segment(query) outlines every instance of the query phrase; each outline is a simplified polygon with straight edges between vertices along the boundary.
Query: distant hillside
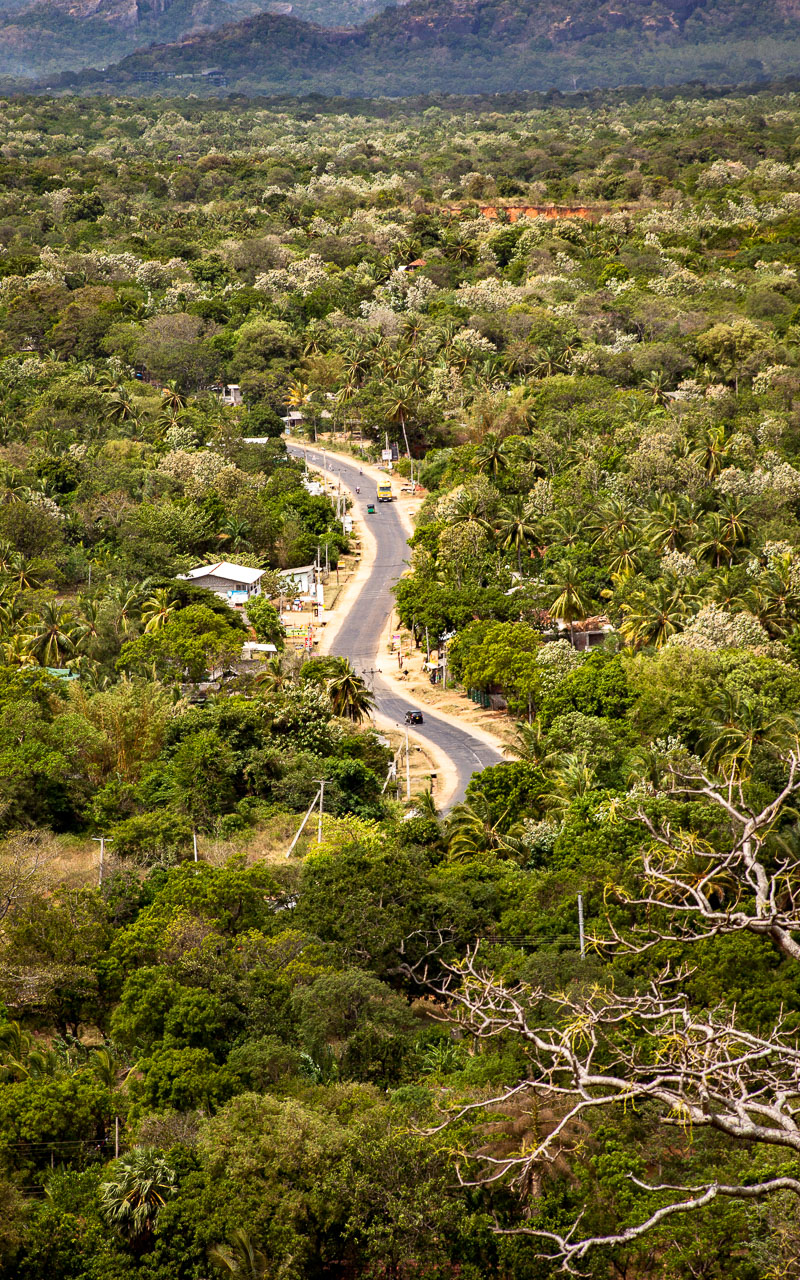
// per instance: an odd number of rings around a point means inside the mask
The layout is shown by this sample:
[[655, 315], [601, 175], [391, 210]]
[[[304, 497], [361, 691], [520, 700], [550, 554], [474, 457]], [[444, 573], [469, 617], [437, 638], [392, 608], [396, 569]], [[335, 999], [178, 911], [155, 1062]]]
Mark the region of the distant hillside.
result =
[[210, 34], [196, 35], [128, 57], [105, 76], [80, 76], [74, 87], [99, 91], [184, 91], [402, 95], [434, 91], [465, 93], [605, 87], [630, 84], [667, 85], [699, 80], [711, 84], [751, 82], [795, 74], [800, 68], [800, 0], [416, 0], [408, 6], [388, 9], [355, 31], [326, 31], [290, 17], [261, 15]]
[[389, 0], [0, 0], [0, 75], [37, 78], [58, 76], [66, 70], [104, 66], [155, 43], [178, 42], [192, 35], [209, 34], [218, 28], [266, 12], [292, 16], [332, 28], [353, 27], [379, 12]]

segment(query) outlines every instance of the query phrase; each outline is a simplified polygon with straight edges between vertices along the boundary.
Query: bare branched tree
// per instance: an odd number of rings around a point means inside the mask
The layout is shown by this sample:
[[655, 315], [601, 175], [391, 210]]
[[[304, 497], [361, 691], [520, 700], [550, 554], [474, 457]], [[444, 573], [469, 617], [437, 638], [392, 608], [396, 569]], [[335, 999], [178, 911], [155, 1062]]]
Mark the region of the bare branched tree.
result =
[[[617, 994], [612, 982], [583, 986], [578, 979], [566, 993], [498, 980], [482, 965], [477, 948], [449, 967], [436, 985], [459, 1025], [478, 1040], [513, 1035], [525, 1044], [529, 1065], [527, 1078], [495, 1097], [459, 1108], [441, 1127], [481, 1111], [547, 1104], [558, 1117], [534, 1140], [496, 1151], [484, 1146], [463, 1159], [458, 1175], [465, 1186], [510, 1181], [522, 1195], [538, 1185], [542, 1166], [562, 1160], [577, 1127], [596, 1115], [646, 1104], [664, 1126], [715, 1132], [731, 1143], [754, 1142], [776, 1149], [776, 1155], [800, 1157], [800, 1044], [795, 1021], [780, 1017], [770, 1030], [757, 1034], [740, 1025], [735, 1007], [697, 1010], [686, 992], [691, 966], [668, 964], [631, 994]], [[800, 863], [778, 835], [778, 826], [795, 817], [791, 801], [800, 788], [800, 742], [773, 751], [784, 779], [771, 802], [752, 807], [751, 796], [757, 792], [733, 759], [719, 776], [681, 750], [662, 757], [657, 783], [638, 784], [608, 820], [641, 823], [643, 842], [633, 890], [620, 895], [633, 916], [646, 920], [626, 931], [619, 925], [593, 940], [600, 953], [610, 957], [641, 954], [664, 942], [674, 942], [684, 957], [690, 944], [734, 933], [755, 935], [769, 941], [785, 959], [800, 961]], [[780, 1191], [800, 1195], [800, 1181], [782, 1168], [755, 1184], [730, 1185], [720, 1180], [697, 1185], [650, 1184], [632, 1178], [636, 1187], [657, 1197], [654, 1211], [638, 1223], [608, 1235], [582, 1235], [580, 1219], [561, 1235], [535, 1226], [535, 1203], [526, 1226], [508, 1229], [537, 1239], [545, 1257], [569, 1274], [579, 1274], [582, 1261], [597, 1247], [630, 1244], [674, 1215], [694, 1212], [720, 1199], [754, 1201]], [[721, 813], [727, 838], [713, 843], [652, 816], [670, 799], [697, 801]]]
[[41, 891], [47, 867], [56, 854], [55, 842], [49, 834], [32, 830], [10, 833], [0, 844], [0, 936], [2, 932], [2, 922], [15, 906], [36, 891]]

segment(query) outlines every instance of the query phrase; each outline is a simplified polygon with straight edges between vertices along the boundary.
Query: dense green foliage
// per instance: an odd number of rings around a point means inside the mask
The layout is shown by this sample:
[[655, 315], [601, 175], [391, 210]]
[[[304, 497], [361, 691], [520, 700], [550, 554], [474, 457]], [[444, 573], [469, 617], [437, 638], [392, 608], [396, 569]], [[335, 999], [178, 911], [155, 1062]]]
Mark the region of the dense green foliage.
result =
[[[213, 1273], [274, 1280], [550, 1279], [555, 1269], [517, 1228], [610, 1233], [641, 1223], [664, 1198], [639, 1184], [749, 1183], [798, 1169], [794, 1151], [660, 1121], [654, 1102], [589, 1113], [567, 1126], [556, 1159], [535, 1164], [521, 1184], [470, 1185], [472, 1173], [536, 1144], [560, 1122], [560, 1098], [513, 1095], [488, 1111], [460, 1109], [516, 1088], [531, 1073], [530, 1050], [511, 1024], [494, 1037], [472, 1034], [434, 990], [445, 968], [475, 947], [500, 981], [538, 990], [532, 1013], [559, 1026], [558, 996], [636, 999], [669, 963], [692, 1010], [729, 1012], [748, 1035], [769, 1035], [781, 1016], [791, 1039], [800, 1013], [795, 961], [761, 932], [722, 927], [693, 944], [670, 929], [666, 894], [646, 913], [666, 934], [645, 951], [579, 950], [578, 895], [590, 935], [639, 924], [647, 819], [683, 839], [681, 869], [698, 880], [731, 843], [731, 816], [708, 798], [665, 787], [665, 762], [701, 765], [756, 809], [780, 792], [800, 701], [800, 174], [794, 97], [754, 97], [467, 113], [377, 105], [369, 116], [235, 104], [10, 101], [1, 119], [0, 312], [0, 1266], [18, 1280], [205, 1280]], [[505, 698], [519, 722], [507, 762], [477, 774], [446, 821], [425, 797], [407, 814], [381, 792], [391, 753], [364, 720], [373, 700], [344, 662], [279, 654], [254, 674], [236, 670], [245, 624], [226, 602], [178, 577], [192, 564], [227, 559], [265, 568], [264, 599], [278, 597], [277, 571], [347, 547], [328, 498], [312, 494], [278, 434], [286, 407], [302, 406], [306, 434], [357, 432], [373, 456], [385, 434], [415, 455], [426, 494], [397, 601], [404, 623], [448, 650], [451, 681]], [[582, 1262], [587, 1275], [659, 1280], [752, 1280], [795, 1273], [800, 1226], [794, 1198], [720, 1201]], [[761, 854], [791, 897], [799, 820], [790, 804], [774, 815]], [[592, 217], [486, 218], [501, 198], [593, 204]], [[325, 778], [325, 828], [283, 856]], [[750, 901], [721, 874], [709, 894], [733, 915]], [[91, 837], [112, 838], [102, 885], [87, 870]], [[608, 619], [593, 652], [573, 647], [588, 617]], [[259, 636], [282, 641], [269, 601], [251, 619]], [[219, 389], [239, 384], [243, 406], [222, 405]], [[681, 1060], [675, 1039], [658, 1048], [657, 1063]]]

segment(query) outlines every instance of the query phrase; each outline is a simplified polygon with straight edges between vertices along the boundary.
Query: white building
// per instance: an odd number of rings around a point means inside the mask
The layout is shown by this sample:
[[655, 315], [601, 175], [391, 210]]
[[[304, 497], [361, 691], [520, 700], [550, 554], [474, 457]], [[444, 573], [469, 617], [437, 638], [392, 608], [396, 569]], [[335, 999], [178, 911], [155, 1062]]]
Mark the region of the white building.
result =
[[263, 658], [265, 660], [277, 654], [278, 651], [276, 645], [271, 643], [261, 643], [248, 641], [243, 645], [242, 654], [242, 661], [257, 661]]
[[195, 567], [187, 574], [178, 576], [216, 594], [227, 601], [232, 606], [244, 606], [249, 598], [260, 593], [260, 583], [265, 571], [224, 562]]
[[279, 576], [284, 586], [284, 594], [300, 597], [317, 597], [316, 569], [314, 565], [309, 565], [280, 571]]

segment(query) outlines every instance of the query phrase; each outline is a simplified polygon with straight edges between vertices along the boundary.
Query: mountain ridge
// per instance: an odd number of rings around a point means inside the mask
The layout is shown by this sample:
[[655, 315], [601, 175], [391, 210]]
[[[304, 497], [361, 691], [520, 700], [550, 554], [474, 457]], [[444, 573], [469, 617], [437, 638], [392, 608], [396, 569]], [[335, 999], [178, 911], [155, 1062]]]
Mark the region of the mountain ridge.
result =
[[283, 16], [290, 12], [299, 20], [315, 20], [322, 26], [356, 25], [378, 12], [388, 0], [199, 0], [0, 0], [0, 75], [36, 78], [117, 62], [137, 51], [156, 45], [178, 43], [193, 36], [210, 34], [219, 28], [268, 12]]
[[695, 81], [710, 85], [752, 83], [793, 75], [800, 66], [800, 0], [591, 0], [565, 5], [562, 0], [414, 0], [408, 5], [386, 9], [355, 30], [327, 30], [296, 18], [263, 13], [207, 34], [199, 33], [131, 55], [102, 76], [85, 73], [67, 80], [69, 87], [91, 92], [130, 91], [197, 92], [275, 93], [397, 97], [428, 92], [471, 93], [592, 89], [631, 86], [662, 87]]

